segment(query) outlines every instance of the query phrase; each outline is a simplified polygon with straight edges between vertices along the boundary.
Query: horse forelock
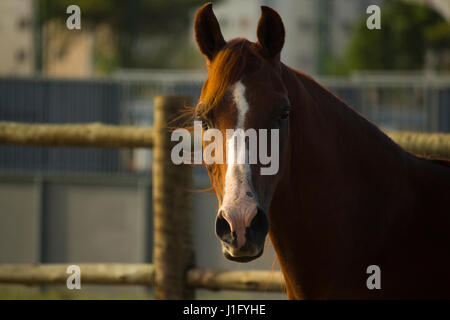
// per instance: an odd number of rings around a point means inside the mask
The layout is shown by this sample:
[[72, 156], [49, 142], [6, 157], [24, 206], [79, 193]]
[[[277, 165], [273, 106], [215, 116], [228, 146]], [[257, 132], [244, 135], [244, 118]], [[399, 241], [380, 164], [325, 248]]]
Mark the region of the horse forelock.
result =
[[[235, 39], [228, 42], [226, 46], [218, 53], [210, 64], [208, 72], [208, 77], [202, 90], [201, 100], [196, 111], [197, 114], [205, 114], [215, 107], [224, 96], [229, 88], [241, 79], [249, 68], [249, 64], [252, 68], [257, 68], [261, 65], [259, 62], [262, 57], [259, 53], [255, 44], [245, 39]], [[255, 61], [257, 62], [255, 67]]]

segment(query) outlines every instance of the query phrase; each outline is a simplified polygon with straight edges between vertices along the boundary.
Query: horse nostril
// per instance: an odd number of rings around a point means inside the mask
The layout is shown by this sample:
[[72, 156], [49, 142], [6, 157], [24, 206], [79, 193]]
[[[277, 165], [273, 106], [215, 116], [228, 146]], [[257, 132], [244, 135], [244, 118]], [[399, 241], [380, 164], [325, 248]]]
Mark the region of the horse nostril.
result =
[[219, 214], [217, 218], [216, 219], [216, 234], [219, 238], [220, 239], [226, 242], [231, 244], [232, 241], [235, 240], [236, 236], [234, 232], [231, 232], [231, 229], [229, 224], [227, 220], [223, 218], [222, 214]]
[[257, 213], [253, 219], [250, 225], [250, 227], [253, 231], [257, 231], [259, 233], [266, 235], [268, 231], [269, 227], [269, 223], [268, 219], [266, 215], [262, 209], [258, 208]]

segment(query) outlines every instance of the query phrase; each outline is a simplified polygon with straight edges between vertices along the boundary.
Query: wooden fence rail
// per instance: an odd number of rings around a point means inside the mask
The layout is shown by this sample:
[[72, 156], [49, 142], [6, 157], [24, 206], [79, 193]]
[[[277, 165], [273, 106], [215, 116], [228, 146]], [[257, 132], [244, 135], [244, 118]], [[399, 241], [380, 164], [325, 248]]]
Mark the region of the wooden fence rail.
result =
[[450, 133], [421, 133], [402, 131], [392, 131], [387, 133], [394, 141], [408, 151], [415, 154], [428, 156], [432, 157], [445, 158], [450, 159]]
[[[121, 148], [152, 148], [154, 145], [154, 129], [150, 127], [129, 126], [117, 125], [109, 125], [98, 123], [72, 124], [43, 124], [39, 123], [31, 124], [0, 121], [0, 144], [35, 146], [88, 147]], [[388, 131], [387, 134], [397, 143], [405, 149], [416, 154], [435, 157], [450, 158], [450, 133], [427, 133]]]
[[153, 128], [147, 127], [109, 125], [98, 123], [74, 124], [42, 124], [40, 123], [32, 124], [9, 122], [0, 122], [0, 144], [24, 145], [29, 146], [52, 146], [99, 147], [118, 148], [122, 147], [131, 148], [137, 147], [148, 148], [152, 148], [154, 140]]
[[[277, 271], [227, 271], [194, 269], [190, 269], [187, 273], [187, 286], [191, 288], [198, 288], [216, 291], [223, 290], [257, 291], [264, 292], [284, 292], [284, 281], [281, 272]], [[81, 272], [81, 285], [95, 284], [98, 285], [137, 285], [154, 286], [156, 276], [155, 267], [151, 264], [78, 264]], [[66, 273], [68, 264], [0, 264], [0, 283], [7, 284], [38, 285], [62, 284], [65, 285], [70, 274]]]

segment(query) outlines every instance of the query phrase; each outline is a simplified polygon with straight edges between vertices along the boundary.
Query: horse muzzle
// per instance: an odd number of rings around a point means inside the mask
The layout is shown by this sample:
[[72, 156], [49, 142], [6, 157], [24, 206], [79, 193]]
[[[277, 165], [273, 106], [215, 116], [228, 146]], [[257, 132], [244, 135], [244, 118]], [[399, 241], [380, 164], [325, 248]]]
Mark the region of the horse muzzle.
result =
[[243, 211], [236, 207], [222, 207], [216, 219], [216, 234], [221, 241], [223, 253], [226, 258], [232, 261], [241, 262], [249, 262], [261, 256], [264, 249], [265, 239], [269, 229], [269, 222], [266, 213], [261, 209], [255, 206], [254, 212]]

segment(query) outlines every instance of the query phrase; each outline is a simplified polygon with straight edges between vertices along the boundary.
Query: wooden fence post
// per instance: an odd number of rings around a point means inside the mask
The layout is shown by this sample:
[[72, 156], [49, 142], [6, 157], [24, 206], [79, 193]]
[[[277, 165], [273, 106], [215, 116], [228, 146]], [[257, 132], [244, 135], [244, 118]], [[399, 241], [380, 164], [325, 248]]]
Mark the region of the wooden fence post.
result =
[[153, 178], [154, 226], [154, 242], [153, 261], [155, 268], [155, 299], [195, 299], [195, 291], [187, 286], [187, 271], [194, 266], [194, 255], [192, 233], [192, 227], [191, 196], [189, 192], [192, 188], [192, 166], [187, 164], [175, 165], [171, 160], [171, 149], [177, 143], [170, 140], [171, 128], [183, 126], [183, 121], [174, 121], [184, 106], [192, 103], [192, 98], [187, 96], [157, 96], [155, 99], [154, 120]]

